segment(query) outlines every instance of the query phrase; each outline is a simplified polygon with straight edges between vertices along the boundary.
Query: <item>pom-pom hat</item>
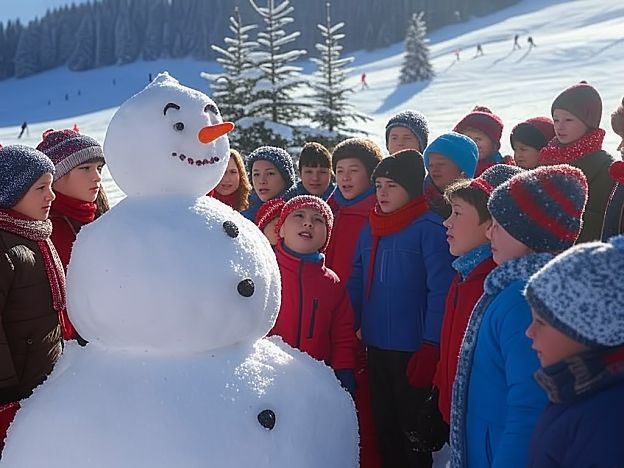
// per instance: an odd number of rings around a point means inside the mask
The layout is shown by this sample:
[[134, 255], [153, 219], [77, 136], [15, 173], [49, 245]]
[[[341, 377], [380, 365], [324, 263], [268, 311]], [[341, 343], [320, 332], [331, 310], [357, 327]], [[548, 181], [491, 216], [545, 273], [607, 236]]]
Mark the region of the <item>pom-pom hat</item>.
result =
[[456, 132], [461, 133], [468, 128], [472, 128], [480, 131], [487, 135], [490, 140], [494, 143], [498, 150], [500, 147], [500, 141], [503, 129], [503, 121], [498, 115], [494, 114], [486, 108], [477, 106], [474, 110], [466, 115], [457, 123], [453, 129]]
[[89, 161], [101, 160], [103, 163], [105, 159], [102, 147], [97, 140], [89, 136], [80, 134], [71, 129], [57, 130], [50, 129], [44, 132], [42, 141], [37, 145], [37, 149], [47, 155], [52, 161], [57, 169], [54, 175], [55, 182], [76, 167]]
[[326, 240], [319, 250], [320, 252], [324, 252], [326, 249], [330, 240], [334, 221], [334, 217], [330, 207], [325, 201], [318, 197], [310, 195], [300, 195], [293, 198], [286, 202], [281, 211], [278, 222], [276, 226], [276, 231], [278, 234], [288, 215], [296, 210], [306, 208], [310, 208], [320, 212], [324, 219], [327, 229], [327, 235]]
[[12, 208], [17, 204], [39, 178], [47, 173], [54, 174], [55, 170], [54, 164], [45, 154], [40, 151], [30, 147], [19, 145], [8, 145], [0, 149], [0, 208]]

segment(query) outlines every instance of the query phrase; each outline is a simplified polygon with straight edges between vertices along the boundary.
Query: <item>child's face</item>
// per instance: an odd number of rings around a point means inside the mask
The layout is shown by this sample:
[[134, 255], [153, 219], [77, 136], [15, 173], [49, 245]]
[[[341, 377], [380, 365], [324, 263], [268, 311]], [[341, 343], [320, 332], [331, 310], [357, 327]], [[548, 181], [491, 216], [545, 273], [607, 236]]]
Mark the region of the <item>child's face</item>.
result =
[[539, 150], [525, 144], [518, 142], [514, 142], [514, 160], [518, 166], [524, 169], [533, 169], [538, 166], [539, 156]]
[[419, 141], [412, 131], [405, 127], [395, 126], [390, 131], [388, 135], [387, 149], [391, 155], [399, 151], [407, 149], [412, 149], [421, 152]]
[[460, 256], [487, 242], [486, 232], [489, 228], [491, 224], [491, 219], [481, 223], [478, 212], [475, 207], [462, 199], [458, 197], [452, 197], [452, 210], [451, 214], [443, 223], [447, 230], [447, 238], [450, 253], [455, 256]]
[[336, 169], [336, 181], [341, 194], [348, 200], [354, 199], [370, 188], [369, 176], [363, 163], [357, 158], [345, 158], [337, 162]]
[[43, 221], [47, 221], [52, 202], [55, 198], [55, 194], [52, 190], [52, 186], [53, 176], [49, 172], [41, 176], [30, 188], [12, 209], [34, 220]]
[[287, 247], [300, 254], [308, 254], [316, 252], [324, 245], [327, 238], [327, 227], [323, 215], [318, 211], [312, 208], [301, 208], [294, 211], [288, 215], [281, 226], [279, 235], [283, 238]]
[[446, 187], [456, 180], [460, 178], [463, 174], [459, 167], [451, 160], [439, 153], [431, 153], [429, 156], [429, 164], [427, 170], [435, 186], [442, 190], [446, 189]]
[[235, 161], [233, 157], [230, 157], [226, 170], [219, 184], [217, 185], [216, 190], [219, 194], [225, 196], [233, 194], [238, 189], [240, 181], [240, 175]]
[[302, 166], [301, 171], [301, 178], [304, 188], [311, 194], [317, 196], [321, 196], [329, 186], [331, 179], [331, 169], [319, 166], [314, 167], [310, 166]]
[[546, 367], [552, 365], [577, 354], [589, 350], [587, 346], [574, 340], [550, 325], [542, 319], [535, 309], [532, 310], [533, 319], [525, 334], [533, 341], [532, 349], [536, 351], [539, 360], [542, 367]]
[[478, 148], [478, 154], [479, 160], [487, 159], [489, 157], [494, 154], [497, 150], [495, 143], [483, 132], [479, 130], [472, 128], [465, 128], [461, 133], [469, 137], [474, 141]]
[[86, 202], [95, 202], [100, 189], [102, 179], [101, 174], [104, 163], [100, 161], [96, 161], [79, 165], [57, 180], [54, 184], [54, 190], [67, 196]]
[[286, 182], [275, 165], [269, 161], [263, 160], [259, 160], [254, 163], [252, 169], [252, 184], [255, 191], [261, 201], [265, 202], [272, 199], [283, 191], [286, 187]]
[[276, 246], [278, 239], [276, 229], [276, 225], [278, 221], [278, 216], [269, 222], [263, 229], [263, 233], [267, 238], [272, 246]]
[[561, 144], [566, 145], [574, 142], [586, 134], [589, 129], [585, 123], [583, 122], [573, 114], [563, 109], [556, 109], [553, 113], [554, 130], [557, 138]]
[[380, 208], [383, 213], [391, 213], [399, 209], [405, 205], [410, 201], [410, 197], [407, 191], [399, 184], [392, 179], [384, 177], [378, 177], [375, 181], [376, 194], [378, 203]]
[[486, 232], [486, 236], [490, 240], [491, 244], [493, 260], [498, 266], [509, 260], [522, 257], [532, 253], [532, 250], [524, 244], [513, 237], [497, 222], [495, 218], [492, 218], [492, 222], [489, 228]]

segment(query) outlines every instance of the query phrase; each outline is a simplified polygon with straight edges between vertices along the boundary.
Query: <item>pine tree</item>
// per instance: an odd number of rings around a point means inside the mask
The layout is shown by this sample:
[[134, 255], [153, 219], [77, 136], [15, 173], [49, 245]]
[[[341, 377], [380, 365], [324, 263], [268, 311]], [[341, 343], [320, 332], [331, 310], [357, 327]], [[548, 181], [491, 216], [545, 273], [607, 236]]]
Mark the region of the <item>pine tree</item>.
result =
[[21, 32], [15, 54], [15, 75], [18, 79], [40, 72], [39, 48], [40, 34], [38, 21], [35, 20], [30, 22], [26, 28]]
[[85, 15], [76, 34], [76, 39], [75, 48], [72, 54], [69, 58], [67, 64], [70, 70], [75, 71], [81, 71], [93, 68], [95, 63], [95, 29], [92, 16]]
[[159, 0], [151, 5], [149, 8], [148, 20], [143, 47], [143, 59], [150, 61], [158, 59], [162, 53], [162, 44], [163, 38], [165, 17], [164, 16], [165, 6], [163, 2]]
[[215, 100], [219, 103], [220, 110], [225, 118], [236, 122], [243, 117], [256, 115], [261, 104], [257, 105], [258, 96], [255, 87], [259, 77], [257, 66], [252, 59], [254, 51], [258, 46], [257, 42], [249, 40], [249, 32], [255, 29], [258, 25], [243, 25], [238, 7], [235, 7], [234, 15], [229, 18], [230, 23], [229, 27], [234, 36], [224, 38], [227, 49], [215, 45], [211, 48], [221, 56], [216, 59], [225, 71], [221, 74], [214, 74], [202, 73], [201, 76], [211, 82], [211, 86]]
[[342, 22], [332, 25], [330, 12], [331, 4], [326, 2], [326, 16], [324, 25], [318, 24], [324, 42], [315, 45], [320, 54], [320, 58], [311, 58], [312, 62], [318, 65], [318, 70], [315, 74], [315, 78], [311, 86], [315, 93], [312, 98], [315, 103], [314, 108], [314, 113], [311, 118], [330, 131], [344, 129], [346, 120], [361, 121], [371, 120], [369, 117], [356, 111], [349, 102], [348, 97], [354, 90], [346, 86], [346, 74], [348, 70], [343, 68], [353, 61], [354, 57], [340, 58], [342, 47], [338, 42], [346, 36], [339, 32], [344, 26]]
[[254, 0], [250, 0], [252, 7], [262, 18], [266, 28], [258, 33], [257, 40], [259, 47], [257, 67], [261, 70], [262, 76], [258, 85], [262, 90], [262, 96], [268, 100], [265, 116], [277, 123], [290, 124], [292, 120], [306, 115], [305, 108], [307, 103], [294, 100], [293, 95], [304, 83], [300, 68], [291, 64], [307, 53], [303, 50], [291, 49], [284, 48], [297, 39], [299, 32], [286, 33], [284, 27], [294, 21], [289, 15], [294, 9], [290, 4], [290, 0], [283, 0], [279, 5], [275, 6], [275, 0], [267, 0], [267, 7], [259, 7]]
[[401, 70], [400, 83], [409, 83], [418, 81], [431, 80], [434, 76], [433, 68], [430, 63], [429, 49], [427, 44], [426, 33], [426, 25], [423, 19], [424, 12], [413, 13], [408, 29], [405, 41], [405, 51], [404, 62]]

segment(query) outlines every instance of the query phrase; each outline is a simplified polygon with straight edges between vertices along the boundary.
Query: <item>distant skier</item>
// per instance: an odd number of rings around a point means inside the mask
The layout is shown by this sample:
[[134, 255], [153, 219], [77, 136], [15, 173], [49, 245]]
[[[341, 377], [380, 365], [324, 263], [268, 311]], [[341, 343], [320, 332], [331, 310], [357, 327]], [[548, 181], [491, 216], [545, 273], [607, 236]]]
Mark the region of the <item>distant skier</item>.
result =
[[368, 89], [369, 87], [366, 80], [366, 74], [364, 71], [361, 75], [361, 90], [366, 89], [364, 88]]
[[484, 52], [481, 44], [477, 44], [475, 57], [484, 55]]
[[529, 42], [529, 47], [532, 48], [532, 47], [536, 47], [536, 45], [533, 40], [532, 36], [529, 36], [527, 39], [528, 44]]
[[151, 71], [149, 74], [148, 72], [148, 83], [151, 83], [153, 78], [152, 75]]
[[519, 40], [519, 36], [517, 33], [514, 37], [514, 39], [513, 50], [520, 49], [521, 49], [521, 47], [518, 41]]
[[28, 136], [29, 134], [28, 126], [26, 121], [24, 121], [21, 126], [21, 130], [18, 136], [18, 140], [19, 139], [23, 136], [24, 132], [26, 132]]
[[80, 133], [80, 131], [79, 127], [77, 123], [74, 123], [72, 130], [77, 133]]
[[459, 48], [455, 50], [454, 53], [456, 60], [457, 61], [461, 60], [460, 59], [460, 55], [461, 49], [460, 50]]

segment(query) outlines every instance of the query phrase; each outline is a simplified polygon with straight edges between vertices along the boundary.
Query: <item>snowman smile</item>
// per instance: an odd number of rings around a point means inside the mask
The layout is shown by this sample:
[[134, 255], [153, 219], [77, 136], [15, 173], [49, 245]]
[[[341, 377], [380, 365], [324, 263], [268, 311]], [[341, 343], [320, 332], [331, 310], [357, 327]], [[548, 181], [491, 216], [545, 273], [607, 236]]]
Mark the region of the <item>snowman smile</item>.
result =
[[212, 157], [208, 159], [204, 158], [205, 159], [197, 159], [189, 157], [182, 153], [172, 152], [171, 155], [174, 158], [178, 158], [180, 161], [185, 162], [191, 166], [199, 167], [205, 165], [211, 165], [219, 162], [221, 158], [217, 157]]

